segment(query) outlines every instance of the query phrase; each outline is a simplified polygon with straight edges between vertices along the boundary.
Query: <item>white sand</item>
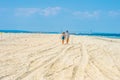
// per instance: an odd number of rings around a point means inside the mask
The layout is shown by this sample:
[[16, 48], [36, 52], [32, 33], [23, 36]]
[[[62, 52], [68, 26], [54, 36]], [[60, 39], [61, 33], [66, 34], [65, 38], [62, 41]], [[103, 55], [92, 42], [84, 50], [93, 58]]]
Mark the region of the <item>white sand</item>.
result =
[[105, 38], [78, 36], [71, 36], [70, 40], [71, 40], [69, 44], [67, 45], [63, 45], [61, 44], [60, 35], [44, 34], [24, 34], [20, 33], [22, 34], [2, 34], [2, 40], [0, 36], [0, 80], [120, 80], [120, 39], [111, 39]]

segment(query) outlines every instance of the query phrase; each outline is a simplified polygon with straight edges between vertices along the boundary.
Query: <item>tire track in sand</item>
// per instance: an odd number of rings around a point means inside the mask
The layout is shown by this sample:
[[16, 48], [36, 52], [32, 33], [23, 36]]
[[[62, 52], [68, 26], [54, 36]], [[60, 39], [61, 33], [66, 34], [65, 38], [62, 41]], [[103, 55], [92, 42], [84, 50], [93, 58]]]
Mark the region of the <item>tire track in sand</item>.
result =
[[74, 64], [72, 75], [72, 76], [71, 80], [84, 80], [85, 74], [85, 70], [88, 64], [89, 58], [87, 51], [85, 47], [84, 43], [80, 43], [81, 47], [82, 46], [80, 50], [81, 50], [81, 58], [79, 62], [76, 63], [78, 64]]
[[21, 80], [29, 75], [34, 72], [40, 69], [42, 70], [42, 69], [51, 64], [59, 58], [63, 56], [64, 56], [65, 52], [73, 46], [69, 46], [63, 50], [62, 53], [55, 57], [50, 59], [51, 60], [48, 60], [41, 65], [27, 72], [15, 79], [16, 80]]
[[[25, 51], [29, 51], [30, 49], [31, 51], [35, 51], [38, 50], [40, 45], [35, 46], [21, 50], [21, 52], [18, 53], [25, 52]], [[44, 49], [43, 50], [40, 50], [40, 53], [39, 54], [53, 49], [59, 45], [54, 43], [56, 45], [52, 46], [53, 44], [48, 46], [48, 48]], [[16, 74], [16, 73], [13, 72], [7, 75], [5, 75], [0, 77], [0, 80], [4, 79], [4, 78], [7, 78], [10, 77]], [[39, 58], [39, 55], [37, 59]], [[31, 63], [32, 61], [30, 62]], [[35, 59], [35, 60], [37, 60]], [[28, 69], [28, 70], [30, 70]], [[52, 46], [52, 47], [51, 47]], [[37, 54], [38, 54], [38, 53]], [[29, 66], [29, 65], [28, 65]]]

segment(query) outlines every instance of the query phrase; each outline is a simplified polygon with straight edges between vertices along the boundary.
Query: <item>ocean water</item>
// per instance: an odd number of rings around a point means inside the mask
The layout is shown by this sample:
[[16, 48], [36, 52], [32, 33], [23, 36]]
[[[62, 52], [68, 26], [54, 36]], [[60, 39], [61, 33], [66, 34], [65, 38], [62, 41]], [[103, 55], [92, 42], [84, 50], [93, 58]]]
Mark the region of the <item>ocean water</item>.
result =
[[[93, 36], [104, 37], [111, 38], [120, 39], [120, 32], [119, 34], [117, 33], [69, 33], [72, 35], [78, 35], [89, 36]], [[5, 33], [38, 33], [51, 34], [62, 34], [59, 32], [37, 32], [29, 31], [15, 30], [0, 30], [0, 32]]]
[[104, 37], [111, 38], [120, 39], [120, 34], [114, 33], [89, 33], [91, 34], [83, 33], [78, 33], [80, 34], [75, 34], [78, 35], [91, 36], [93, 36]]

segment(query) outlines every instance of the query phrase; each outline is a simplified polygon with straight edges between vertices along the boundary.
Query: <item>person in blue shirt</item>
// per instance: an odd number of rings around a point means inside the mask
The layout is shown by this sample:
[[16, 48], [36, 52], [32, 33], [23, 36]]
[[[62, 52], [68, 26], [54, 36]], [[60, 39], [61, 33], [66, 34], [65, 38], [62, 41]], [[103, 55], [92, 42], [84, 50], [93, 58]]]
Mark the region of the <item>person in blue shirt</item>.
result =
[[62, 37], [61, 35], [62, 43], [63, 44], [64, 44], [65, 36], [66, 38], [65, 32], [62, 32]]

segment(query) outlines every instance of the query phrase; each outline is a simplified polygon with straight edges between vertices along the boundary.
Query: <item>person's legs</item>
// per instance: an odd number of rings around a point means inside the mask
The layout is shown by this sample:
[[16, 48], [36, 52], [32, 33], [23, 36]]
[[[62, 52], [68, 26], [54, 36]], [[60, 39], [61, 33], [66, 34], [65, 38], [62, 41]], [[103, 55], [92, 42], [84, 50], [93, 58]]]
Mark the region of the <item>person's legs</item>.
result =
[[64, 44], [64, 40], [62, 40], [62, 44]]
[[69, 42], [69, 38], [67, 38], [66, 43], [67, 45]]

